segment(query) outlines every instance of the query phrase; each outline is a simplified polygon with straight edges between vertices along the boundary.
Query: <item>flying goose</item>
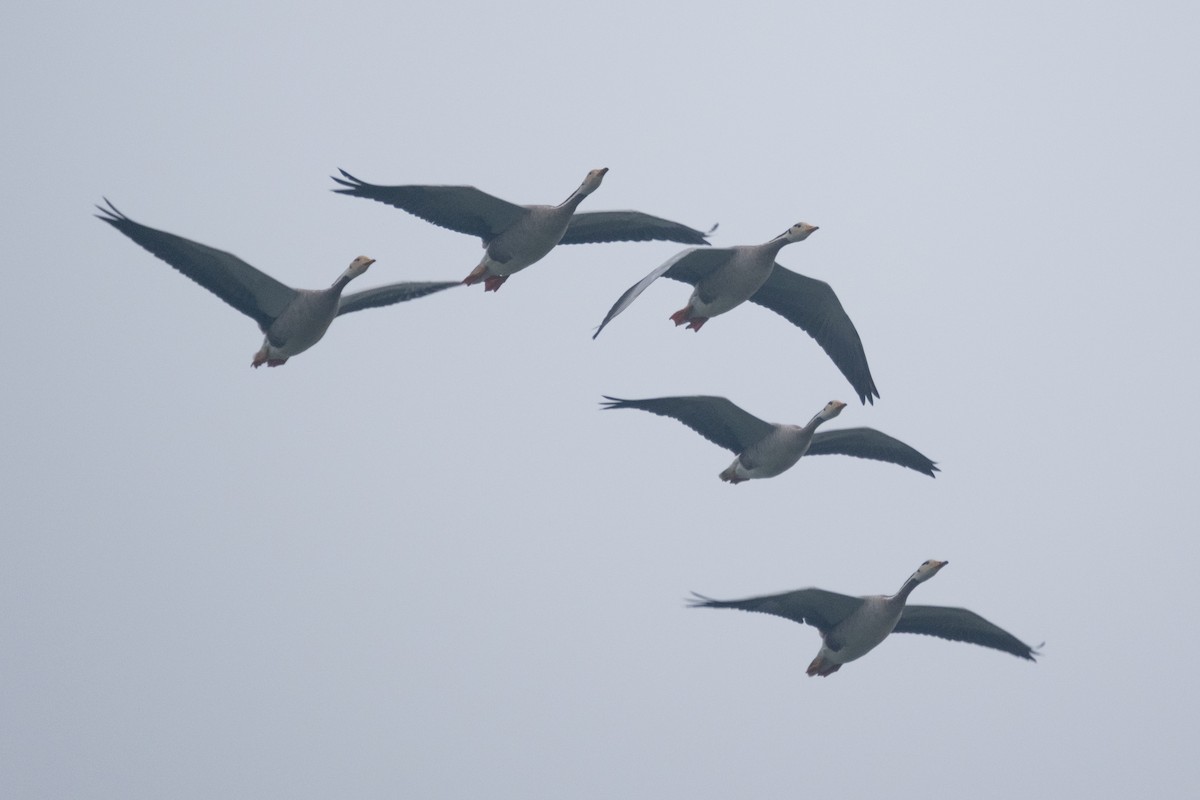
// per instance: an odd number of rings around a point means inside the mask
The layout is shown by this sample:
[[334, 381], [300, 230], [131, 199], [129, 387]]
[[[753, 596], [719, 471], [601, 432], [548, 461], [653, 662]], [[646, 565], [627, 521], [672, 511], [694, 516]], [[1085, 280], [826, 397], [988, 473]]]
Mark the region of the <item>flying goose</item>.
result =
[[730, 608], [767, 613], [817, 627], [823, 640], [821, 649], [806, 671], [807, 676], [827, 676], [835, 672], [844, 664], [861, 657], [881, 643], [889, 634], [895, 632], [923, 634], [990, 647], [1033, 661], [1035, 650], [974, 612], [961, 608], [934, 606], [905, 605], [908, 597], [916, 586], [937, 574], [948, 562], [927, 559], [908, 579], [894, 596], [853, 597], [814, 588], [739, 600], [719, 601], [694, 593], [689, 607]]
[[800, 221], [778, 236], [762, 244], [724, 248], [686, 249], [665, 262], [627, 290], [614, 304], [593, 335], [594, 340], [608, 323], [633, 303], [641, 293], [660, 277], [670, 278], [695, 286], [686, 306], [669, 317], [676, 323], [697, 331], [712, 317], [727, 312], [748, 300], [778, 313], [813, 337], [851, 384], [864, 404], [879, 396], [870, 371], [858, 332], [829, 284], [793, 272], [776, 263], [775, 258], [784, 246], [807, 239], [818, 227]]
[[662, 240], [698, 245], [705, 245], [707, 234], [675, 222], [635, 211], [575, 212], [581, 201], [599, 187], [609, 168], [590, 170], [580, 186], [560, 205], [515, 205], [470, 186], [410, 185], [384, 186], [367, 183], [339, 168], [343, 178], [332, 177], [341, 187], [334, 192], [372, 199], [399, 208], [436, 225], [481, 238], [486, 249], [484, 257], [462, 282], [469, 285], [483, 281], [486, 291], [497, 291], [509, 276], [541, 259], [559, 244]]
[[804, 426], [768, 423], [743, 410], [726, 398], [715, 396], [686, 396], [631, 400], [605, 396], [604, 409], [634, 408], [677, 419], [709, 440], [737, 454], [732, 464], [719, 475], [720, 479], [734, 484], [753, 479], [775, 477], [790, 468], [804, 455], [841, 454], [895, 463], [933, 477], [938, 468], [934, 462], [911, 447], [881, 432], [865, 427], [816, 432], [817, 427], [840, 414], [846, 403], [832, 400]]
[[233, 255], [175, 235], [136, 223], [124, 215], [105, 198], [108, 208], [97, 206], [101, 213], [96, 216], [114, 227], [138, 244], [258, 323], [265, 336], [262, 346], [252, 359], [252, 366], [278, 366], [317, 343], [336, 316], [364, 309], [388, 305], [416, 298], [458, 285], [454, 282], [416, 282], [394, 283], [343, 296], [342, 291], [350, 281], [367, 270], [374, 260], [365, 256], [358, 256], [329, 288], [321, 290], [292, 289]]

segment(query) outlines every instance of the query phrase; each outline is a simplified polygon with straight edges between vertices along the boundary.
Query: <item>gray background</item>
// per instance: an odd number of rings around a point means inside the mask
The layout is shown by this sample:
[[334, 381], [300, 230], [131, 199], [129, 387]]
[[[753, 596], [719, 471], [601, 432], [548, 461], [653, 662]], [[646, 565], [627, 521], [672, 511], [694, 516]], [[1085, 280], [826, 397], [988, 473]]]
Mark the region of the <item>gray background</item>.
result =
[[[0, 505], [0, 794], [11, 798], [664, 797], [1182, 796], [1197, 784], [1195, 596], [1198, 76], [1196, 5], [1087, 3], [663, 4], [283, 4], [10, 4], [2, 13], [5, 311], [0, 317], [3, 501]], [[479, 243], [381, 205], [330, 193], [338, 166], [376, 183], [470, 183], [514, 202], [559, 202], [599, 166], [612, 169], [583, 210], [635, 208], [703, 228], [720, 221], [715, 245], [762, 242], [802, 219], [822, 228], [779, 261], [833, 285], [860, 330], [882, 398], [866, 408], [809, 337], [760, 307], [741, 308], [694, 334], [669, 325], [688, 288], [660, 281], [593, 343], [589, 335], [621, 290], [680, 249], [669, 242], [563, 247], [492, 294], [468, 288], [340, 319], [322, 343], [278, 370], [249, 369], [261, 337], [252, 323], [90, 215], [103, 195], [136, 220], [234, 253], [294, 286], [325, 287], [359, 253], [379, 259], [353, 289], [399, 280], [459, 280], [479, 261]], [[992, 650], [902, 635], [827, 680], [804, 677], [818, 634], [774, 617], [683, 608], [688, 590], [729, 598], [813, 585], [853, 594], [891, 592], [927, 557], [952, 562], [914, 601], [970, 607], [1045, 651], [1036, 666]], [[939, 460], [938, 479], [858, 458], [808, 458], [779, 478], [730, 487], [715, 477], [733, 457], [674, 422], [636, 411], [599, 412], [600, 395], [721, 394], [770, 421], [804, 422], [831, 398], [853, 402], [830, 428], [870, 424]]]

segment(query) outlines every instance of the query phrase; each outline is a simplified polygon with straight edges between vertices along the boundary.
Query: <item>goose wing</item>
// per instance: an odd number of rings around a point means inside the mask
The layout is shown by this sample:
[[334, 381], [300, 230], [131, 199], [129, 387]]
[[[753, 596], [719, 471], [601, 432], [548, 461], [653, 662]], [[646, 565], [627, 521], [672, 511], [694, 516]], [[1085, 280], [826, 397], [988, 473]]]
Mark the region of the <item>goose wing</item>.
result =
[[706, 233], [673, 221], [632, 210], [619, 211], [577, 212], [572, 217], [560, 244], [592, 243], [622, 241], [642, 241], [663, 240], [695, 245], [707, 245]]
[[264, 332], [298, 294], [295, 290], [229, 253], [131, 221], [105, 198], [108, 208], [97, 206], [101, 212], [97, 217], [110, 224], [141, 246], [217, 296], [234, 308], [255, 320]]
[[689, 600], [689, 607], [730, 608], [771, 614], [803, 624], [811, 625], [824, 633], [828, 631], [855, 612], [863, 604], [863, 599], [814, 588], [807, 588], [784, 593], [737, 600], [723, 601], [711, 599], [693, 592], [693, 599]]
[[903, 466], [933, 477], [935, 472], [940, 471], [935, 462], [910, 446], [888, 435], [868, 427], [858, 427], [815, 432], [806, 455], [839, 454], [888, 462]]
[[779, 314], [812, 336], [856, 390], [862, 403], [873, 402], [879, 394], [872, 377], [858, 332], [829, 284], [793, 272], [776, 263], [769, 278], [750, 300]]
[[1035, 660], [1036, 651], [1009, 633], [975, 613], [963, 608], [916, 605], [907, 605], [894, 631], [930, 635], [950, 640], [966, 642], [1000, 650], [1030, 660]]
[[480, 237], [486, 244], [528, 213], [527, 209], [491, 195], [471, 186], [408, 185], [386, 186], [371, 184], [357, 178], [344, 170], [339, 170], [344, 178], [333, 177], [334, 181], [343, 187], [332, 191], [359, 197], [372, 199], [403, 210], [433, 224], [461, 233]]
[[603, 405], [606, 410], [626, 408], [634, 408], [676, 419], [697, 432], [710, 441], [735, 453], [740, 453], [766, 436], [772, 429], [772, 425], [743, 410], [726, 398], [715, 396], [692, 396], [670, 397], [636, 400], [627, 400], [606, 396]]
[[343, 296], [338, 311], [338, 315], [346, 314], [365, 309], [385, 306], [414, 299], [460, 285], [460, 282], [401, 282], [380, 286]]
[[613, 305], [592, 336], [594, 340], [608, 323], [632, 304], [642, 292], [660, 277], [666, 277], [695, 286], [698, 282], [728, 261], [732, 251], [722, 248], [689, 248], [677, 254], [652, 271], [624, 292]]

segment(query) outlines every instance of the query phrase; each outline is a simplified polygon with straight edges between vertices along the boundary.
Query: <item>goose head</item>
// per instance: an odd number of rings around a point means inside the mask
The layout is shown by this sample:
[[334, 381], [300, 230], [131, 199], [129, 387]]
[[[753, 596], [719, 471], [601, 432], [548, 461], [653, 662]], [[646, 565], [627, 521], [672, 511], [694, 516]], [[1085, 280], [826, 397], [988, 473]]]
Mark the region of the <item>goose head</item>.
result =
[[584, 196], [590, 195], [593, 192], [600, 186], [603, 179], [609, 168], [598, 168], [590, 171], [587, 175], [577, 191], [577, 194]]
[[343, 275], [347, 280], [357, 277], [367, 271], [370, 265], [371, 266], [376, 260], [365, 256], [359, 256], [353, 260], [346, 270]]
[[844, 402], [833, 400], [826, 404], [824, 408], [818, 413], [818, 417], [826, 421], [839, 415], [846, 406]]
[[948, 561], [939, 561], [931, 559], [925, 561], [912, 575], [909, 580], [917, 583], [921, 583], [933, 577], [941, 569], [949, 563]]
[[819, 229], [819, 227], [803, 222], [798, 222], [776, 238], [784, 240], [787, 243], [791, 243], [801, 241], [805, 239], [812, 233]]

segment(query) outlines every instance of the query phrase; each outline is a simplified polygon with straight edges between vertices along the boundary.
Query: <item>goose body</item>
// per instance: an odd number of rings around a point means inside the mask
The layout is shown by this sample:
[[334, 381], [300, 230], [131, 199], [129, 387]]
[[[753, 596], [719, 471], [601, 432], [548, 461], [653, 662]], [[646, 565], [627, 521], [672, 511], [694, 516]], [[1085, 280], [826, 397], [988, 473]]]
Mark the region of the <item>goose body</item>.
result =
[[736, 458], [718, 477], [733, 484], [748, 480], [773, 477], [792, 467], [805, 455], [840, 454], [894, 463], [933, 477], [938, 468], [933, 461], [899, 440], [873, 429], [864, 427], [824, 431], [816, 430], [820, 425], [840, 414], [846, 403], [831, 401], [803, 426], [768, 423], [743, 410], [726, 398], [714, 396], [680, 396], [635, 400], [605, 397], [604, 409], [634, 408], [676, 419], [711, 441], [737, 454]]
[[831, 401], [804, 425], [774, 424], [764, 437], [746, 446], [719, 476], [723, 480], [733, 484], [752, 479], [774, 477], [791, 468], [808, 452], [817, 429], [822, 423], [837, 416], [846, 405], [839, 401]]
[[893, 632], [902, 614], [904, 601], [897, 602], [896, 596], [869, 596], [863, 598], [858, 609], [831, 629], [828, 636], [822, 636], [822, 647], [806, 671], [809, 676], [817, 675], [826, 676], [838, 670], [842, 664], [858, 659], [877, 646]]
[[366, 308], [383, 306], [416, 298], [457, 285], [453, 282], [411, 282], [390, 284], [347, 295], [342, 293], [350, 281], [364, 273], [375, 260], [364, 256], [356, 257], [330, 287], [319, 290], [293, 289], [229, 253], [134, 222], [109, 203], [98, 216], [138, 244], [255, 321], [264, 335], [263, 344], [253, 357], [252, 366], [278, 366], [317, 343], [337, 316]]
[[775, 258], [783, 247], [794, 242], [802, 241], [819, 228], [801, 221], [782, 234], [763, 244], [738, 246], [724, 250], [726, 258], [697, 281], [687, 304], [670, 317], [677, 326], [686, 324], [687, 328], [697, 331], [710, 318], [727, 312], [747, 301], [767, 282], [775, 267]]
[[557, 205], [517, 205], [493, 196], [471, 186], [432, 186], [424, 185], [384, 186], [367, 183], [340, 169], [342, 178], [333, 178], [341, 187], [336, 192], [376, 200], [406, 211], [439, 226], [481, 238], [486, 249], [482, 260], [463, 280], [467, 285], [483, 281], [486, 291], [497, 291], [508, 277], [540, 260], [559, 244], [629, 241], [666, 240], [699, 245], [706, 244], [705, 233], [671, 221], [634, 211], [576, 212], [580, 202], [599, 187], [608, 169], [591, 170], [581, 184], [566, 200]]
[[674, 323], [697, 331], [711, 318], [730, 311], [748, 300], [778, 313], [813, 337], [849, 381], [864, 404], [879, 396], [857, 331], [829, 284], [793, 272], [776, 263], [775, 258], [783, 247], [807, 238], [819, 228], [801, 221], [766, 243], [725, 248], [686, 249], [661, 265], [620, 296], [595, 331], [593, 339], [659, 277], [666, 277], [694, 286], [686, 305], [669, 317]]
[[592, 171], [578, 189], [562, 203], [556, 206], [542, 205], [525, 206], [526, 213], [517, 218], [514, 223], [485, 245], [485, 253], [480, 262], [462, 282], [469, 285], [483, 281], [486, 291], [496, 291], [508, 277], [540, 260], [559, 244], [579, 203], [599, 186], [607, 169]]
[[876, 647], [893, 632], [919, 633], [993, 648], [1033, 661], [1034, 649], [975, 613], [961, 608], [933, 606], [907, 606], [907, 599], [915, 587], [937, 574], [949, 562], [928, 560], [915, 571], [894, 596], [853, 597], [813, 588], [778, 594], [722, 602], [696, 594], [690, 603], [691, 607], [730, 608], [767, 613], [816, 627], [822, 637], [822, 646], [805, 673], [810, 676], [827, 676], [837, 671], [844, 664], [862, 657]]
[[252, 366], [257, 367], [265, 364], [271, 367], [282, 365], [291, 357], [311, 348], [324, 336], [338, 312], [343, 291], [348, 282], [366, 270], [375, 260], [359, 256], [351, 265], [329, 288], [321, 290], [298, 289], [294, 298], [264, 332], [263, 344], [252, 361]]

